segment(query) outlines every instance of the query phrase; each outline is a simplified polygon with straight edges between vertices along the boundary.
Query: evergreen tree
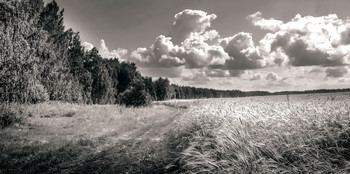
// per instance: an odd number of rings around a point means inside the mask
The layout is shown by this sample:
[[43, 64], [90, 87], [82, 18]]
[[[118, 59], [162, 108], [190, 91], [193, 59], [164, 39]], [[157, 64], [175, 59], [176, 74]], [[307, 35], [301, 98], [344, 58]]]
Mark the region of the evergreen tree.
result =
[[39, 26], [48, 33], [48, 37], [46, 41], [48, 45], [45, 49], [45, 53], [42, 57], [41, 61], [42, 67], [42, 75], [41, 79], [43, 83], [47, 89], [51, 100], [57, 100], [74, 101], [79, 100], [79, 94], [74, 90], [80, 88], [72, 85], [80, 85], [72, 81], [76, 80], [70, 73], [68, 59], [68, 52], [70, 44], [70, 31], [64, 31], [63, 18], [64, 9], [60, 10], [55, 0], [53, 0], [44, 7], [40, 15], [40, 19]]
[[42, 49], [45, 45], [44, 41], [46, 36], [38, 27], [38, 24], [40, 12], [43, 7], [43, 2], [39, 0], [28, 1], [30, 0], [26, 0], [22, 1], [6, 1], [0, 3], [0, 13], [1, 11], [0, 23], [0, 86], [2, 86], [0, 99], [1, 101], [18, 102], [22, 102], [22, 103], [43, 101], [47, 99], [47, 94], [45, 89], [40, 82], [38, 63], [39, 61], [39, 57], [43, 50]]
[[170, 85], [170, 83], [168, 79], [166, 78], [164, 79], [160, 77], [161, 78], [159, 78], [155, 81], [155, 85], [156, 89], [157, 99], [161, 101], [164, 100], [169, 99]]
[[102, 61], [102, 57], [99, 54], [97, 49], [93, 48], [88, 54], [87, 56], [89, 61], [87, 65], [88, 70], [91, 72], [93, 83], [92, 81], [92, 86], [91, 95], [93, 103], [106, 104], [116, 103], [115, 102], [115, 94], [114, 90], [115, 90], [112, 85], [112, 80], [111, 80], [106, 67], [104, 65]]
[[143, 77], [143, 82], [145, 85], [146, 92], [149, 93], [153, 100], [157, 100], [157, 96], [156, 91], [155, 84], [152, 80], [152, 77]]

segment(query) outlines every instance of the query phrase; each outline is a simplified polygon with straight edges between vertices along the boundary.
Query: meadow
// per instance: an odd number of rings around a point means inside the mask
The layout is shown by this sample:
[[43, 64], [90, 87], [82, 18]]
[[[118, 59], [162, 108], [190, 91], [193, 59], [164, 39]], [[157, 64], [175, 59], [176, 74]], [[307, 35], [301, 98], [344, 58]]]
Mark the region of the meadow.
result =
[[32, 105], [12, 105], [12, 111], [19, 121], [10, 126], [0, 130], [0, 173], [350, 173], [350, 93], [331, 93], [322, 94], [289, 95], [289, 101], [285, 95], [277, 96], [248, 97], [220, 99], [178, 100], [155, 102], [151, 106], [140, 108], [127, 108], [123, 106], [111, 105], [83, 105], [58, 102], [49, 102]]

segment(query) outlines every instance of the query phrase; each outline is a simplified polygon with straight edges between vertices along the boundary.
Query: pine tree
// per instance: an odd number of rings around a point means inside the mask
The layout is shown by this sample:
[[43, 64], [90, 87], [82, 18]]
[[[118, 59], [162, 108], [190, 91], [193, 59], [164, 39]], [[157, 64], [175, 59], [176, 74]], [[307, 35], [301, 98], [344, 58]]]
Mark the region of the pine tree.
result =
[[1, 18], [0, 29], [0, 51], [0, 81], [2, 88], [0, 97], [2, 101], [17, 102], [25, 103], [30, 102], [38, 102], [46, 99], [46, 91], [40, 82], [40, 76], [38, 65], [39, 61], [39, 57], [42, 51], [42, 48], [45, 44], [44, 40], [46, 36], [38, 27], [38, 24], [40, 12], [43, 7], [43, 3], [42, 0], [24, 1], [8, 1], [0, 3]]

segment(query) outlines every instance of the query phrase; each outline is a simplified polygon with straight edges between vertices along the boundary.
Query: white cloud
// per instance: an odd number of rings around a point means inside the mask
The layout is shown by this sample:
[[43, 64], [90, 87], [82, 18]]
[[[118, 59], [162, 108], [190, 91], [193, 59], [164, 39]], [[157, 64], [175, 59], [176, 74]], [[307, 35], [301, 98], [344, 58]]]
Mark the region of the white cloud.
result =
[[99, 51], [102, 57], [105, 58], [114, 58], [123, 59], [123, 56], [127, 54], [127, 50], [125, 49], [119, 48], [116, 50], [112, 50], [110, 51], [105, 42], [103, 39], [101, 39], [100, 44], [100, 49]]
[[86, 51], [89, 51], [94, 47], [93, 44], [92, 44], [88, 42], [83, 42], [82, 45]]
[[209, 16], [206, 12], [199, 10], [195, 10], [187, 9], [180, 12], [178, 13], [174, 16], [175, 20], [173, 24], [169, 33], [169, 37], [171, 37], [173, 42], [177, 45], [178, 45], [183, 41], [190, 36], [191, 33], [202, 33], [208, 28], [211, 26], [211, 21], [212, 21], [218, 17], [214, 14], [210, 14]]
[[260, 68], [264, 66], [266, 64], [262, 57], [259, 55], [261, 55], [259, 50], [255, 47], [252, 37], [250, 33], [246, 33], [242, 32], [230, 37], [224, 38], [220, 40], [220, 44], [228, 54], [230, 57], [230, 59], [226, 60], [225, 65], [225, 69], [237, 70], [254, 69]]
[[219, 34], [216, 30], [209, 30], [212, 21], [216, 18], [216, 14], [207, 14], [206, 12], [198, 10], [189, 10], [187, 9], [175, 15], [175, 20], [168, 36], [161, 35], [156, 38], [154, 43], [148, 48], [139, 48], [131, 53], [130, 59], [141, 66], [150, 67], [176, 67], [184, 65], [188, 69], [194, 69], [209, 68], [213, 70], [230, 70], [226, 72], [232, 76], [239, 76], [246, 69], [254, 69], [263, 67], [266, 63], [261, 56], [259, 50], [254, 44], [251, 34], [242, 32], [231, 37], [221, 38]]
[[350, 24], [348, 20], [344, 20], [340, 19], [335, 15], [322, 16], [318, 17], [308, 16], [303, 17], [298, 14], [292, 20], [285, 23], [274, 19], [265, 19], [261, 17], [261, 13], [255, 13], [248, 18], [252, 19], [253, 24], [262, 28], [270, 31], [260, 42], [259, 49], [266, 58], [271, 57], [276, 64], [283, 65], [290, 64], [294, 66], [309, 66], [313, 65], [330, 66], [336, 66], [350, 63], [349, 57], [350, 51], [350, 47], [347, 45], [349, 40], [348, 28]]
[[[256, 25], [268, 32], [258, 43], [254, 43], [252, 34], [243, 32], [222, 38], [216, 30], [211, 29], [212, 21], [216, 19], [216, 15], [199, 10], [191, 10], [187, 9], [175, 15], [173, 24], [167, 35], [159, 35], [150, 47], [139, 47], [130, 54], [130, 59], [143, 69], [148, 69], [152, 76], [163, 76], [167, 67], [175, 71], [170, 71], [171, 76], [188, 84], [209, 85], [208, 81], [215, 81], [219, 78], [236, 79], [255, 84], [263, 83], [266, 87], [275, 87], [280, 90], [290, 84], [289, 89], [296, 85], [303, 87], [311, 80], [323, 80], [320, 78], [338, 76], [339, 72], [333, 68], [326, 72], [326, 68], [343, 65], [350, 63], [350, 21], [340, 19], [335, 15], [331, 15], [318, 17], [297, 15], [289, 21], [284, 22], [273, 18], [264, 19], [260, 11], [247, 17]], [[263, 72], [246, 74], [246, 70], [253, 71], [263, 70]], [[345, 79], [347, 72], [341, 71]], [[307, 87], [315, 87], [314, 84]]]
[[260, 27], [261, 29], [268, 30], [276, 31], [279, 30], [280, 25], [284, 24], [283, 23], [283, 21], [272, 19], [274, 18], [269, 19], [265, 19], [261, 17], [262, 15], [263, 14], [259, 11], [253, 14], [248, 16], [247, 18], [251, 20], [252, 20], [253, 24]]
[[166, 37], [163, 35], [159, 35], [156, 39], [154, 43], [148, 49], [146, 48], [139, 48], [131, 53], [131, 60], [135, 61], [137, 63], [142, 66], [151, 67], [176, 67], [184, 65], [185, 63], [184, 57], [181, 55], [185, 54], [185, 52], [184, 48], [173, 44], [170, 37]]

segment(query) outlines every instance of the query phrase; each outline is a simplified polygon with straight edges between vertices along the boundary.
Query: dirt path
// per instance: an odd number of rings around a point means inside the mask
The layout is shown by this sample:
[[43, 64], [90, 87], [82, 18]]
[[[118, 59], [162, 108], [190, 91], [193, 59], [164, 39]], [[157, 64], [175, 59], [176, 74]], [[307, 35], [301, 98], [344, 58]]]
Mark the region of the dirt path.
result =
[[[166, 173], [166, 166], [172, 162], [177, 156], [172, 147], [169, 147], [169, 139], [168, 133], [177, 127], [178, 121], [186, 110], [160, 104], [145, 108], [128, 108], [111, 105], [95, 105], [89, 106], [54, 103], [45, 103], [41, 105], [34, 105], [30, 108], [34, 116], [28, 119], [28, 123], [22, 127], [15, 127], [4, 130], [0, 133], [0, 173], [119, 173]], [[74, 113], [74, 117], [65, 117], [65, 113]], [[47, 115], [51, 117], [42, 117]]]
[[159, 141], [163, 140], [164, 136], [171, 130], [175, 128], [177, 123], [176, 119], [182, 114], [183, 110], [184, 109], [180, 109], [169, 107], [173, 110], [166, 115], [155, 115], [151, 117], [141, 119], [140, 121], [144, 123], [143, 126], [136, 129], [132, 131], [128, 132], [116, 137], [110, 137], [115, 139], [116, 140], [130, 140], [134, 139], [137, 140], [149, 139], [155, 141]]
[[103, 150], [87, 159], [80, 167], [75, 170], [79, 173], [91, 173], [92, 170], [96, 173], [167, 173], [166, 166], [172, 162], [176, 158], [178, 154], [173, 151], [169, 146], [166, 137], [167, 134], [177, 126], [177, 121], [179, 117], [184, 111], [183, 109], [172, 108], [168, 115], [157, 115], [139, 120], [145, 123], [143, 126], [133, 130], [134, 131], [129, 131], [117, 136], [106, 136], [109, 140], [114, 142], [113, 145], [103, 148]]

